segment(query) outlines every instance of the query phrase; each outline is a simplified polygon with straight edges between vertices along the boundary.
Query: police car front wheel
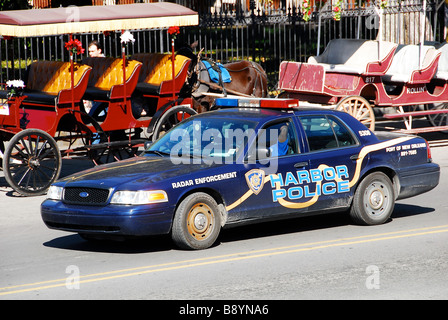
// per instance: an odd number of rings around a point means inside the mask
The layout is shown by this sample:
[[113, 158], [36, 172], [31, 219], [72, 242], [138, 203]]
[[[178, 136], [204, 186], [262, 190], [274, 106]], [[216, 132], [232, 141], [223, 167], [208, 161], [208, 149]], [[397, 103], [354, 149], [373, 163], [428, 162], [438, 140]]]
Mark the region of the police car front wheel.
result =
[[221, 226], [221, 215], [216, 201], [209, 195], [205, 193], [200, 192], [189, 195], [181, 202], [177, 209], [173, 220], [172, 233], [172, 239], [177, 246], [184, 249], [205, 249], [213, 245], [219, 234]]

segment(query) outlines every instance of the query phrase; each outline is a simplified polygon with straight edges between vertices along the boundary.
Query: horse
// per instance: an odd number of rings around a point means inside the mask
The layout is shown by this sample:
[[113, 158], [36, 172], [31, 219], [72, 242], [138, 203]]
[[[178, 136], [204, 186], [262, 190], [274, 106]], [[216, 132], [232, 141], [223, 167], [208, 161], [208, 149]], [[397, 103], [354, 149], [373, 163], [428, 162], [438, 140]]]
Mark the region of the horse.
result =
[[208, 71], [201, 59], [198, 62], [195, 69], [197, 80], [192, 92], [193, 101], [195, 102], [194, 107], [198, 112], [208, 111], [217, 97], [224, 96], [228, 94], [251, 97], [268, 97], [267, 77], [266, 73], [260, 65], [256, 62], [243, 60], [222, 65], [228, 72], [231, 78], [231, 82], [224, 82], [218, 83], [212, 82]]
[[228, 82], [212, 82], [208, 71], [202, 60], [208, 60], [215, 70], [219, 70], [216, 66], [215, 62], [202, 56], [202, 49], [196, 56], [191, 49], [194, 45], [193, 43], [191, 46], [182, 48], [176, 52], [179, 54], [184, 55], [192, 59], [188, 81], [193, 99], [193, 108], [199, 113], [209, 111], [213, 104], [214, 100], [218, 97], [226, 96], [228, 94], [251, 97], [268, 97], [267, 75], [264, 69], [257, 62], [243, 60], [229, 63], [223, 65], [230, 75], [232, 81]]

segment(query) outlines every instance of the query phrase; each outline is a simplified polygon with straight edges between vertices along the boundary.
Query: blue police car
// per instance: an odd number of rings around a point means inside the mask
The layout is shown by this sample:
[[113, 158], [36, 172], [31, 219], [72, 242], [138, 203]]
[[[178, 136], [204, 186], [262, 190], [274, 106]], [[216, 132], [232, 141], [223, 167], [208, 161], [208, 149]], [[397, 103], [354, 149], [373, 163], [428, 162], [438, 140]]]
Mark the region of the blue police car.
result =
[[251, 222], [347, 210], [356, 223], [368, 225], [382, 224], [390, 218], [396, 200], [418, 195], [436, 187], [439, 181], [440, 167], [432, 161], [428, 143], [422, 137], [386, 132], [372, 132], [349, 114], [328, 109], [298, 107], [297, 101], [288, 99], [236, 99], [228, 98], [215, 101], [223, 108], [190, 117], [166, 133], [145, 150], [141, 156], [123, 161], [96, 167], [62, 179], [51, 186], [46, 199], [41, 206], [41, 216], [49, 228], [79, 233], [83, 238], [128, 237], [169, 234], [180, 248], [201, 249], [210, 247], [216, 240], [222, 228]]

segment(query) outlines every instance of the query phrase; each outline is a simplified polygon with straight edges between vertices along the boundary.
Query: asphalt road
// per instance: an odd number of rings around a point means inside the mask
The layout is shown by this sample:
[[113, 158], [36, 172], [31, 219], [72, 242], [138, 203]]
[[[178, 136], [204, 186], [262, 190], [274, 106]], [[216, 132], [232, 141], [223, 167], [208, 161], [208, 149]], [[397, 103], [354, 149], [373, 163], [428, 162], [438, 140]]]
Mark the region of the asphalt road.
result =
[[[448, 200], [448, 147], [432, 147], [433, 160], [442, 166], [441, 184], [429, 193], [410, 199], [398, 201], [391, 222], [379, 226], [369, 227], [353, 225], [344, 214], [335, 214], [241, 227], [223, 231], [216, 246], [204, 251], [184, 251], [176, 249], [168, 237], [156, 237], [139, 242], [121, 243], [91, 243], [74, 234], [47, 229], [40, 218], [39, 207], [44, 197], [21, 197], [10, 190], [0, 172], [0, 300], [43, 299], [177, 299], [187, 300], [228, 299], [234, 300], [257, 299], [448, 299]], [[63, 175], [91, 165], [86, 161], [64, 161]], [[237, 306], [223, 306], [215, 313], [237, 312]], [[269, 305], [261, 304], [259, 312], [269, 312]], [[187, 311], [177, 306], [173, 313]], [[191, 309], [198, 312], [206, 310]]]

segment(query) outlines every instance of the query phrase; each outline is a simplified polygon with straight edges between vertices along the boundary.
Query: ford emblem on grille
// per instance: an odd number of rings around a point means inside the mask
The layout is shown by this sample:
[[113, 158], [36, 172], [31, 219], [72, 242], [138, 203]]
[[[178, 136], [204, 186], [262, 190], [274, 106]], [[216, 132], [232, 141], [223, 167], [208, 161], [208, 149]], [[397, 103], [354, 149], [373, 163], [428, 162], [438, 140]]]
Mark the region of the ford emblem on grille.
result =
[[78, 195], [83, 198], [87, 198], [89, 195], [89, 193], [87, 192], [82, 192]]

